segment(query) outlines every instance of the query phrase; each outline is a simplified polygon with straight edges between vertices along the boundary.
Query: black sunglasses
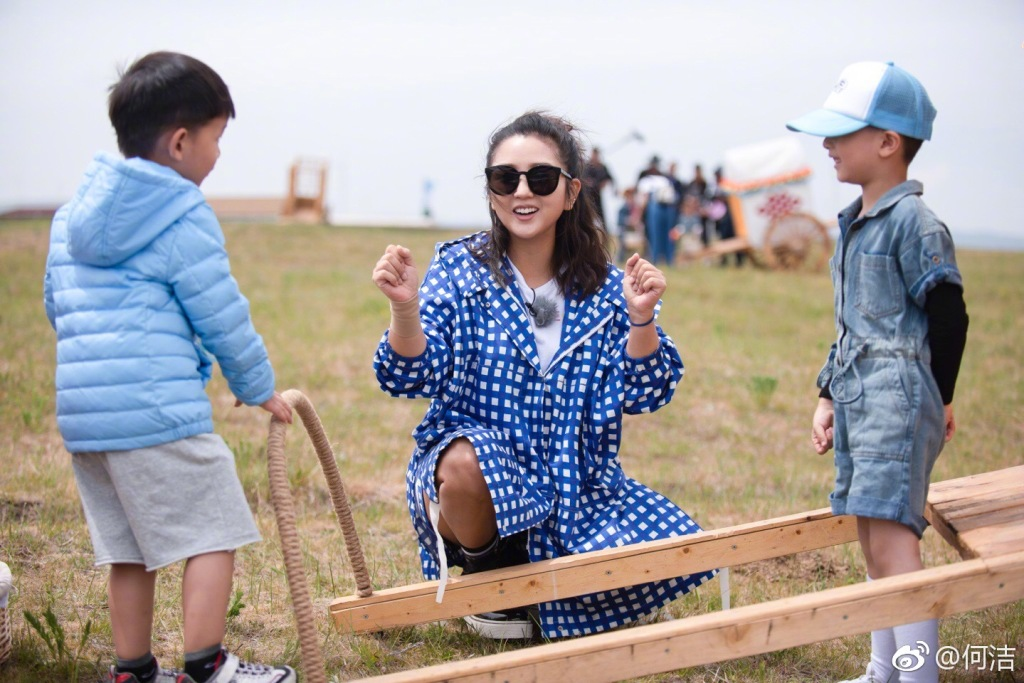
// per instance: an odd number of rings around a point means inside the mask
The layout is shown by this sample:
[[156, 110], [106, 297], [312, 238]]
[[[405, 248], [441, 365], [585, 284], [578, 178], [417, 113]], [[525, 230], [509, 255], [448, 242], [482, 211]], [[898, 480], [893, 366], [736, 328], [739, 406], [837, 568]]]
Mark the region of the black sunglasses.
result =
[[560, 175], [572, 180], [572, 176], [562, 169], [551, 165], [538, 165], [526, 171], [520, 171], [509, 165], [502, 165], [484, 168], [489, 190], [498, 195], [509, 195], [514, 193], [519, 186], [520, 176], [525, 175], [529, 189], [534, 195], [543, 196], [551, 195], [559, 185]]

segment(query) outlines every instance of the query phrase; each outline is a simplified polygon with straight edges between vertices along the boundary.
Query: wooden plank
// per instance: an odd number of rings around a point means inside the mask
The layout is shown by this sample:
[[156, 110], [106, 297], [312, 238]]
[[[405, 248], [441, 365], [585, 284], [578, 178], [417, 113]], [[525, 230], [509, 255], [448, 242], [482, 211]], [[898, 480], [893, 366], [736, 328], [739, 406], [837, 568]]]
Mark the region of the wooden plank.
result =
[[959, 536], [956, 529], [949, 526], [939, 513], [930, 505], [926, 505], [925, 513], [925, 517], [936, 531], [944, 540], [958, 552], [962, 559], [973, 559], [979, 556], [977, 551], [963, 542]]
[[1024, 488], [1019, 492], [1006, 492], [972, 496], [966, 493], [963, 499], [936, 504], [929, 503], [926, 507], [931, 507], [945, 519], [951, 523], [958, 519], [963, 519], [1001, 510], [1021, 507], [1024, 503]]
[[431, 681], [474, 683], [579, 680], [596, 683], [626, 679], [763, 653], [871, 631], [875, 629], [995, 606], [1024, 598], [1024, 551], [986, 560], [980, 559], [736, 609], [467, 660], [362, 680], [384, 683], [417, 683]]
[[698, 259], [725, 255], [740, 252], [748, 252], [752, 251], [752, 246], [746, 238], [739, 237], [718, 240], [712, 243], [704, 249], [692, 257]]
[[930, 504], [940, 505], [951, 500], [962, 499], [966, 497], [985, 496], [1007, 491], [1024, 492], [1024, 464], [991, 472], [982, 473], [936, 483], [931, 486], [929, 490], [928, 500]]
[[961, 534], [961, 537], [973, 552], [979, 557], [992, 557], [1024, 550], [1024, 526], [1018, 521], [1014, 521], [1003, 524], [993, 525]]
[[951, 501], [940, 506], [943, 517], [950, 521], [973, 518], [1014, 509], [1020, 509], [1024, 500], [1024, 495], [1012, 492], [1002, 494], [989, 497], [969, 498], [958, 501]]
[[[971, 531], [986, 527], [1006, 524], [1014, 522], [1024, 522], [1024, 504], [1009, 508], [1002, 508], [985, 513], [949, 520], [957, 529], [961, 535]], [[1024, 524], [1020, 524], [1022, 535], [1024, 541]]]
[[931, 487], [925, 515], [937, 532], [965, 558], [986, 557], [994, 554], [1024, 550], [1024, 490], [1024, 465], [937, 483]]
[[851, 516], [834, 517], [827, 508], [815, 511], [683, 536], [571, 556], [450, 579], [442, 603], [435, 602], [438, 583], [434, 581], [378, 591], [366, 598], [351, 596], [335, 599], [329, 607], [329, 614], [341, 632], [359, 632], [428, 622], [607, 590], [836, 545], [856, 540], [856, 524]]
[[281, 197], [208, 197], [207, 201], [220, 221], [243, 219], [259, 219], [276, 220], [283, 207], [285, 198]]

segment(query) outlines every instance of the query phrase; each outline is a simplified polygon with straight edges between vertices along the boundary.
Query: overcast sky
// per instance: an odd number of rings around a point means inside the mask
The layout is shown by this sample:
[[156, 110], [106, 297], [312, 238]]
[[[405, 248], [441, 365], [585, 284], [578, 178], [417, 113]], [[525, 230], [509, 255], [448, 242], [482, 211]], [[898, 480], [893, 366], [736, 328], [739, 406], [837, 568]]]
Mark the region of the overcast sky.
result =
[[[566, 115], [587, 132], [590, 142], [608, 149], [607, 162], [618, 180], [631, 182], [651, 154], [678, 161], [685, 180], [695, 162], [711, 171], [729, 148], [787, 135], [785, 121], [821, 105], [844, 65], [860, 60], [892, 60], [921, 78], [938, 110], [934, 133], [910, 171], [925, 183], [925, 198], [963, 243], [985, 236], [1024, 237], [1024, 176], [1024, 4], [1021, 0], [833, 1], [690, 0], [554, 2], [550, 0], [411, 2], [151, 0], [0, 0], [0, 207], [67, 201], [96, 150], [117, 151], [106, 113], [106, 94], [119, 69], [149, 51], [164, 49], [189, 53], [215, 68], [230, 86], [238, 115], [227, 129], [218, 166], [202, 187], [209, 196], [285, 194], [289, 164], [298, 156], [321, 157], [330, 163], [328, 200], [333, 216], [415, 220], [423, 209], [425, 179], [433, 183], [430, 204], [439, 223], [468, 226], [487, 222], [481, 179], [487, 138], [494, 128], [527, 108], [544, 108]], [[818, 139], [800, 135], [812, 170], [814, 211], [828, 220], [857, 193], [838, 184]], [[618, 144], [636, 129], [645, 139]]]

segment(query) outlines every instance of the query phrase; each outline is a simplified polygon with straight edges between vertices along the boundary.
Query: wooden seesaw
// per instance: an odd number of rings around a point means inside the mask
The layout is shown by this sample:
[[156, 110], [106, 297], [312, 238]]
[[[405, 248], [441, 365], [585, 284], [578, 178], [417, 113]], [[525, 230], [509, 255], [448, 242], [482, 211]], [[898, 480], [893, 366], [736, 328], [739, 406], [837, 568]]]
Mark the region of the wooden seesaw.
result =
[[[577, 680], [614, 681], [742, 657], [868, 632], [878, 628], [981, 609], [1024, 599], [1024, 465], [932, 484], [926, 515], [939, 534], [958, 551], [965, 561], [902, 575], [724, 611], [585, 637], [367, 679], [382, 682], [456, 681], [465, 682]], [[333, 600], [328, 612], [340, 632], [355, 633], [418, 624], [590, 593], [843, 544], [856, 540], [856, 520], [824, 509], [677, 537], [448, 579], [442, 603], [436, 603], [437, 580], [373, 592], [334, 458], [315, 411], [302, 393], [292, 390], [283, 393], [309, 431], [327, 478], [357, 581], [357, 595]], [[272, 419], [268, 451], [272, 495], [297, 622], [305, 679], [314, 683], [326, 681], [300, 555], [283, 453], [285, 424]]]

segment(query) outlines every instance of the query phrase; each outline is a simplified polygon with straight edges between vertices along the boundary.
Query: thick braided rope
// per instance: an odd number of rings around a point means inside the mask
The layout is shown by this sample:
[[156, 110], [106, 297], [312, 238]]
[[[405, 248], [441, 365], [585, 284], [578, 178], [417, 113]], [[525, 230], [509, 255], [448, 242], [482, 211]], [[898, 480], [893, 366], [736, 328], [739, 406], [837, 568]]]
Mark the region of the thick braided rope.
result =
[[9, 613], [7, 607], [0, 607], [0, 665], [9, 659], [12, 652], [12, 638]]
[[12, 586], [12, 576], [9, 568], [7, 564], [0, 560], [0, 664], [9, 659], [12, 651], [12, 638], [10, 622], [10, 616], [7, 604], [7, 599]]
[[[287, 475], [287, 464], [284, 454], [286, 424], [272, 417], [268, 439], [268, 471], [272, 502], [275, 512], [293, 607], [296, 619], [305, 679], [311, 683], [326, 683], [324, 663], [320, 649], [296, 526], [294, 506]], [[288, 390], [281, 395], [299, 415], [315, 448], [327, 481], [337, 517], [341, 526], [360, 597], [372, 595], [372, 587], [346, 493], [337, 466], [334, 455], [319, 418], [309, 400], [298, 390]]]

